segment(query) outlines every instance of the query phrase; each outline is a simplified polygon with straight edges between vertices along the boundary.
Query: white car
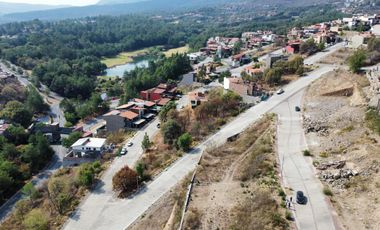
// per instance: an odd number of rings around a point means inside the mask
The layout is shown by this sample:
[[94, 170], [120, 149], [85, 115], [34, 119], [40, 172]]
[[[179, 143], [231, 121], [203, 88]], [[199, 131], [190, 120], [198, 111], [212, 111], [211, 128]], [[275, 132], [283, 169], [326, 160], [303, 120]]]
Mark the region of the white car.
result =
[[281, 87], [277, 92], [278, 96], [279, 95], [283, 93], [284, 93], [284, 91]]
[[134, 144], [132, 142], [128, 142], [127, 146], [130, 147]]
[[127, 153], [127, 149], [125, 148], [123, 148], [120, 153], [120, 155], [125, 155]]

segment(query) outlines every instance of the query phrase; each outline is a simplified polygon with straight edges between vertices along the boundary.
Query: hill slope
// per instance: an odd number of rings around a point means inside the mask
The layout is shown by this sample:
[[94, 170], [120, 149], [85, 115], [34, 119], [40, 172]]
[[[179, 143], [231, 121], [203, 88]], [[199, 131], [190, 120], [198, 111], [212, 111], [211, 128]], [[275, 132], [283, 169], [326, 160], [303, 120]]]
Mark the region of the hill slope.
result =
[[58, 8], [69, 7], [64, 5], [56, 6], [48, 5], [30, 4], [16, 3], [0, 2], [0, 15], [15, 13], [30, 12], [30, 11], [43, 10], [57, 9]]

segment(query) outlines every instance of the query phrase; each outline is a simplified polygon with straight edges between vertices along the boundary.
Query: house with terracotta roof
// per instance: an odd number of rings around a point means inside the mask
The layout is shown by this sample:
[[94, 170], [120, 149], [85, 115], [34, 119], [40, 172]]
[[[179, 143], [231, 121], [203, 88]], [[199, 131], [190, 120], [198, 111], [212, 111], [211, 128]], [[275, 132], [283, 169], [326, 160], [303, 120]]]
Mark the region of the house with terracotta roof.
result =
[[233, 78], [224, 78], [224, 89], [233, 91], [234, 92], [242, 96], [248, 95], [249, 96], [261, 96], [263, 92], [261, 85], [258, 84], [253, 82], [245, 81], [241, 78], [235, 77], [231, 77]]
[[114, 110], [107, 113], [102, 116], [102, 119], [106, 121], [106, 131], [109, 132], [114, 132], [123, 129], [127, 129], [140, 128], [145, 124], [146, 120], [142, 117], [139, 116], [139, 114], [129, 110], [125, 111]]
[[188, 94], [190, 105], [193, 109], [194, 108], [202, 103], [207, 101], [207, 98], [205, 94], [206, 93], [198, 92], [192, 91], [194, 92], [189, 92]]
[[289, 41], [286, 47], [285, 48], [286, 52], [290, 54], [295, 54], [300, 52], [301, 41], [297, 40], [293, 40], [295, 41]]
[[171, 84], [164, 84], [162, 83], [157, 86], [157, 87], [146, 90], [144, 90], [140, 92], [140, 96], [143, 100], [150, 101], [156, 101], [161, 99], [162, 98], [167, 97], [171, 97], [175, 96], [177, 89], [175, 85]]

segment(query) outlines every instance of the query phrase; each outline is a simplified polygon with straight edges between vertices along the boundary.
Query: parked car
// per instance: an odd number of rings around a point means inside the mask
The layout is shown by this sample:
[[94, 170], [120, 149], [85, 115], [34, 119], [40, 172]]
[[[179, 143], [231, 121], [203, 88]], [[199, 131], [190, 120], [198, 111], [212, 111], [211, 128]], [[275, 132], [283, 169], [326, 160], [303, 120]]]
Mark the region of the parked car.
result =
[[302, 109], [298, 106], [295, 106], [295, 110], [296, 112], [300, 112], [301, 110]]
[[284, 93], [284, 91], [281, 87], [277, 92], [278, 96], [279, 95], [283, 93]]
[[120, 155], [124, 155], [128, 152], [126, 148], [123, 148], [120, 153]]
[[132, 142], [128, 142], [127, 146], [130, 147], [134, 144]]
[[157, 126], [157, 128], [160, 128], [160, 123], [158, 123]]
[[301, 191], [297, 191], [296, 196], [296, 202], [299, 204], [306, 204], [307, 200], [307, 198], [303, 195], [305, 194]]

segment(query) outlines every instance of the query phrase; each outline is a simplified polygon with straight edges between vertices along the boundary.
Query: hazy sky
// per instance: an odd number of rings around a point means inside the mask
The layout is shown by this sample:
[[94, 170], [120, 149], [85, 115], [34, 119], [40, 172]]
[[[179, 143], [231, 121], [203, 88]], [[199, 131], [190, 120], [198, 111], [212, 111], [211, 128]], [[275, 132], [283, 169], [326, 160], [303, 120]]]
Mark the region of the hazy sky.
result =
[[0, 0], [0, 2], [22, 3], [37, 4], [41, 4], [48, 5], [46, 4], [53, 5], [74, 5], [78, 6], [89, 5], [97, 3], [100, 0]]

